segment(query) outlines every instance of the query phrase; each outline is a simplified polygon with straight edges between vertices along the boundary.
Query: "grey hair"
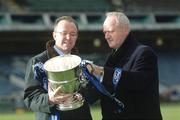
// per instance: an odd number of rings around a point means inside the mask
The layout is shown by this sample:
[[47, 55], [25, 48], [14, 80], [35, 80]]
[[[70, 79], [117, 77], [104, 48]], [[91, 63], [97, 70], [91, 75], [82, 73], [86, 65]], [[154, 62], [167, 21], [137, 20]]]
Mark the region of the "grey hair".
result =
[[116, 21], [116, 25], [117, 23], [118, 25], [123, 27], [124, 28], [125, 28], [130, 31], [131, 27], [130, 26], [130, 22], [128, 18], [124, 13], [120, 12], [108, 12], [107, 14], [106, 12], [106, 17], [114, 16]]
[[78, 31], [78, 25], [76, 21], [75, 22], [75, 18], [74, 20], [71, 16], [62, 16], [60, 17], [55, 20], [54, 27], [54, 32], [59, 22], [63, 20], [67, 20], [66, 21], [74, 23], [77, 29], [77, 33]]

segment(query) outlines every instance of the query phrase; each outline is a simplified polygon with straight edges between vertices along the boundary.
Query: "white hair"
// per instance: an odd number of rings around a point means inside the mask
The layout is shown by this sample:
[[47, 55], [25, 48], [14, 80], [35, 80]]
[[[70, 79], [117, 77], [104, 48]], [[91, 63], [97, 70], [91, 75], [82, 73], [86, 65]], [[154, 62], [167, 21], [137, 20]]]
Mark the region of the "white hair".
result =
[[117, 25], [121, 26], [125, 29], [129, 31], [130, 31], [130, 22], [128, 18], [124, 13], [120, 12], [108, 12], [107, 14], [106, 12], [106, 17], [111, 17], [111, 16], [115, 17], [116, 23]]

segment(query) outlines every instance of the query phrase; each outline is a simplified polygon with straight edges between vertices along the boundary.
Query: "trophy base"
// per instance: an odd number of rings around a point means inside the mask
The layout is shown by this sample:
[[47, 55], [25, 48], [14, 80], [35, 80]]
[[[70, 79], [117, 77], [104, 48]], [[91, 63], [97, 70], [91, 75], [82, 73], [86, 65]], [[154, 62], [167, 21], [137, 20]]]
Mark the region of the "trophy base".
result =
[[78, 108], [82, 106], [84, 102], [84, 100], [82, 96], [80, 95], [82, 94], [76, 93], [75, 93], [72, 98], [68, 101], [66, 101], [66, 102], [62, 104], [58, 104], [57, 107], [58, 110], [64, 111], [73, 110]]

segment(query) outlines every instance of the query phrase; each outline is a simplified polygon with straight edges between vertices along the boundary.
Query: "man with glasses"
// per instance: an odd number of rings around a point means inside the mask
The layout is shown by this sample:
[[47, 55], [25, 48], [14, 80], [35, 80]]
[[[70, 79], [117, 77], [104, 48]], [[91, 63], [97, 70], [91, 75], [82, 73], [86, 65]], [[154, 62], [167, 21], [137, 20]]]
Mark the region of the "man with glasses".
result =
[[[77, 38], [78, 38], [78, 26], [74, 19], [72, 17], [68, 16], [62, 16], [56, 20], [54, 26], [54, 30], [52, 34], [54, 40], [51, 40], [46, 43], [46, 50], [30, 59], [28, 63], [25, 77], [26, 85], [24, 97], [24, 101], [27, 107], [28, 108], [36, 113], [36, 116], [37, 120], [92, 120], [89, 107], [86, 101], [85, 100], [83, 106], [74, 110], [66, 111], [58, 111], [56, 108], [56, 104], [59, 104], [67, 98], [65, 98], [59, 97], [55, 95], [48, 95], [48, 92], [53, 92], [48, 89], [44, 88], [42, 84], [48, 84], [46, 83], [42, 83], [43, 79], [39, 81], [34, 78], [35, 74], [34, 70], [32, 66], [39, 62], [44, 63], [49, 59], [50, 59], [56, 56], [70, 54], [78, 54], [78, 51], [75, 46]], [[80, 93], [83, 94], [83, 91]]]

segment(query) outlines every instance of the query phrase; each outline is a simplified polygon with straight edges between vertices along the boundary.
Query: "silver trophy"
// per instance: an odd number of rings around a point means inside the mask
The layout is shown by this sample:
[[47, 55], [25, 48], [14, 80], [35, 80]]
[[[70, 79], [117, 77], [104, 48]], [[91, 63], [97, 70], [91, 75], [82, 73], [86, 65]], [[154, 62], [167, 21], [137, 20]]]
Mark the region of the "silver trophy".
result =
[[44, 67], [47, 73], [48, 79], [48, 83], [50, 87], [52, 90], [57, 92], [58, 89], [58, 91], [60, 96], [70, 95], [71, 97], [69, 98], [63, 103], [57, 105], [57, 109], [64, 111], [71, 110], [81, 107], [83, 105], [84, 99], [81, 94], [78, 93], [80, 86], [80, 77], [81, 71], [79, 65], [81, 63], [81, 59], [79, 56], [75, 55], [65, 55], [63, 56], [59, 56], [52, 58], [45, 62]]

